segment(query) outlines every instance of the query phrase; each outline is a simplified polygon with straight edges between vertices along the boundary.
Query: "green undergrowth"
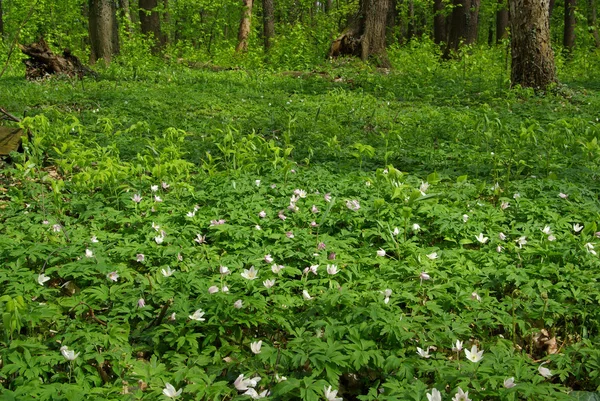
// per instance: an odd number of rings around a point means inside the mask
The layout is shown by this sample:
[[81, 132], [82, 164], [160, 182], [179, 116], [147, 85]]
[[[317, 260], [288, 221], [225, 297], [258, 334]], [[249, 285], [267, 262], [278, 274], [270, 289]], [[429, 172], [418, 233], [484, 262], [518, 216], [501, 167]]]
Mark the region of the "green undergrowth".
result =
[[[524, 90], [509, 91], [485, 58], [472, 58], [443, 65], [424, 60], [422, 69], [379, 71], [351, 63], [292, 73], [251, 70], [191, 70], [177, 64], [162, 69], [131, 71], [110, 66], [98, 80], [53, 79], [31, 84], [13, 76], [0, 82], [0, 106], [25, 118], [21, 124], [34, 135], [0, 172], [0, 310], [1, 314], [0, 381], [3, 399], [160, 399], [168, 383], [181, 390], [180, 399], [241, 400], [253, 395], [235, 387], [236, 379], [260, 376], [254, 391], [278, 400], [321, 400], [329, 386], [346, 400], [424, 400], [436, 389], [448, 400], [461, 388], [474, 400], [593, 400], [600, 388], [600, 293], [598, 173], [598, 96], [592, 80], [573, 81], [572, 87], [558, 86], [544, 96]], [[466, 358], [474, 345], [484, 358]], [[418, 65], [406, 55], [406, 66]]]

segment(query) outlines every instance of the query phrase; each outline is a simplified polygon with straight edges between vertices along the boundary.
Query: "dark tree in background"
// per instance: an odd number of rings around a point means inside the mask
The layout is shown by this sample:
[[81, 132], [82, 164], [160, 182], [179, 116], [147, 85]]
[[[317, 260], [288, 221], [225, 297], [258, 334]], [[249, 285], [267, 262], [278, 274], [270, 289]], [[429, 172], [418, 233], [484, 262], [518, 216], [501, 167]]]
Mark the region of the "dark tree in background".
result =
[[336, 57], [340, 55], [351, 55], [358, 56], [363, 60], [374, 59], [379, 66], [384, 67], [390, 67], [390, 63], [386, 51], [386, 21], [390, 4], [390, 0], [360, 0], [359, 11], [352, 19], [349, 25], [344, 31], [331, 45], [329, 55], [331, 57]]
[[480, 0], [453, 0], [453, 5], [448, 36], [448, 42], [444, 54], [445, 59], [451, 57], [453, 53], [457, 52], [461, 43], [471, 44], [476, 43], [478, 31], [478, 17], [480, 4]]
[[97, 60], [102, 59], [109, 64], [113, 55], [119, 53], [119, 47], [118, 28], [116, 14], [116, 7], [113, 0], [89, 0], [89, 33], [91, 48], [90, 63], [94, 64]]
[[446, 21], [446, 17], [444, 13], [445, 6], [443, 0], [434, 0], [433, 7], [434, 18], [433, 23], [434, 39], [434, 43], [439, 44], [447, 41]]
[[274, 5], [273, 0], [262, 0], [263, 8], [263, 26], [264, 48], [266, 52], [271, 46], [271, 40], [274, 35]]
[[139, 0], [139, 15], [141, 31], [145, 35], [153, 37], [154, 43], [153, 50], [155, 51], [164, 45], [165, 43], [161, 30], [161, 25], [160, 16], [157, 10], [158, 4], [158, 0]]
[[570, 53], [573, 49], [575, 44], [575, 29], [576, 23], [575, 16], [576, 0], [564, 0], [564, 28], [563, 45], [566, 51]]
[[594, 39], [595, 46], [600, 48], [600, 39], [597, 26], [597, 9], [596, 0], [588, 0], [588, 11], [587, 16], [588, 28]]
[[3, 13], [2, 4], [2, 0], [0, 0], [0, 40], [2, 40], [4, 34], [4, 30]]
[[544, 89], [556, 81], [554, 57], [550, 42], [549, 21], [549, 0], [509, 0], [509, 5], [511, 25], [511, 51], [512, 55], [511, 76], [511, 84], [540, 89]]
[[509, 16], [508, 5], [506, 0], [498, 0], [498, 9], [496, 13], [496, 43], [499, 44], [504, 40], [508, 38], [508, 34]]

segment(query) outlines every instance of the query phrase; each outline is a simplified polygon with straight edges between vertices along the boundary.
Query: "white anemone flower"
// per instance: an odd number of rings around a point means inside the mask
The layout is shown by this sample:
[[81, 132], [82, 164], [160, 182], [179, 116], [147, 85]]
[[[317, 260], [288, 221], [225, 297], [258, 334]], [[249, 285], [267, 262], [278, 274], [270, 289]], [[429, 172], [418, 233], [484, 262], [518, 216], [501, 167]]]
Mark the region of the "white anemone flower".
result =
[[338, 390], [332, 390], [332, 386], [328, 386], [330, 387], [324, 387], [324, 395], [327, 401], [343, 401], [343, 397], [337, 397], [337, 394]]
[[427, 396], [428, 401], [442, 401], [442, 399], [440, 391], [435, 388], [433, 388], [431, 392], [426, 394]]
[[253, 341], [250, 345], [251, 351], [255, 354], [260, 354], [261, 351], [262, 341], [261, 339], [260, 341], [254, 342]]
[[167, 382], [165, 383], [165, 387], [163, 390], [163, 394], [167, 397], [171, 398], [175, 398], [182, 394], [182, 389], [176, 390], [174, 386]]
[[205, 312], [202, 311], [202, 309], [197, 309], [192, 315], [188, 315], [191, 320], [201, 321], [205, 321], [207, 319], [203, 318]]
[[39, 284], [43, 286], [45, 282], [49, 281], [50, 279], [51, 278], [42, 273], [41, 272], [38, 276], [37, 280]]
[[471, 350], [470, 351], [466, 349], [464, 351], [466, 356], [471, 362], [476, 363], [480, 361], [483, 357], [484, 350], [482, 350], [478, 351], [477, 345], [474, 344], [471, 348]]
[[418, 347], [417, 348], [417, 354], [423, 358], [429, 358], [432, 356], [430, 355], [429, 354], [429, 349], [423, 350], [422, 348]]
[[76, 359], [80, 354], [79, 352], [77, 353], [76, 354], [74, 350], [70, 350], [67, 346], [62, 346], [60, 349], [60, 351], [64, 358], [68, 360], [68, 361], [72, 361]]
[[550, 369], [549, 369], [542, 366], [548, 362], [544, 362], [538, 367], [538, 371], [543, 377], [548, 379], [552, 377], [553, 374], [552, 373]]
[[252, 265], [250, 269], [244, 269], [244, 270], [241, 274], [242, 277], [248, 280], [253, 280], [257, 278], [258, 270], [253, 266]]

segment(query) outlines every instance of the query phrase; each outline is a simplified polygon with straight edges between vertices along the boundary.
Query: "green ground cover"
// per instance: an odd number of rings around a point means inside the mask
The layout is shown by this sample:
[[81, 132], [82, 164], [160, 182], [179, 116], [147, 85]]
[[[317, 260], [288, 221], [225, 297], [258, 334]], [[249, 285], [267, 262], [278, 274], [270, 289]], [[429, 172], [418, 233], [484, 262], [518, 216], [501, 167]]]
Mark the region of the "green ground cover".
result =
[[0, 380], [3, 400], [158, 399], [172, 394], [180, 399], [230, 400], [269, 395], [270, 399], [423, 400], [437, 396], [449, 400], [462, 388], [471, 400], [594, 400], [600, 390], [600, 316], [599, 209], [598, 83], [589, 75], [590, 58], [561, 74], [565, 85], [544, 96], [521, 90], [507, 91], [503, 53], [480, 50], [462, 60], [440, 65], [427, 47], [391, 52], [397, 69], [387, 72], [352, 63], [330, 64], [302, 73], [241, 69], [218, 71], [188, 68], [178, 64], [135, 69], [116, 63], [94, 80], [55, 79], [28, 84], [16, 73], [0, 81], [0, 104], [15, 114], [28, 116], [21, 125], [31, 128], [34, 139], [0, 171], [0, 310], [1, 314]]

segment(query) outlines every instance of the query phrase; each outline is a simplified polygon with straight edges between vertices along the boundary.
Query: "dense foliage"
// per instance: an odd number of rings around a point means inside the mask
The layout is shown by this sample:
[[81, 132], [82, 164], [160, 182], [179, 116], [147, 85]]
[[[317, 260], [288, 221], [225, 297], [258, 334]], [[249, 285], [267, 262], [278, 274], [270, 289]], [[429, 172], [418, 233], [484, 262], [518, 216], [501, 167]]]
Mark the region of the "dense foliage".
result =
[[0, 84], [0, 104], [24, 119], [33, 136], [0, 172], [0, 310], [1, 314], [0, 381], [4, 399], [156, 399], [164, 395], [185, 399], [246, 399], [270, 394], [271, 399], [423, 400], [450, 399], [461, 389], [473, 400], [593, 400], [600, 388], [600, 273], [598, 229], [599, 156], [597, 112], [600, 100], [590, 72], [598, 62], [594, 54], [578, 53], [560, 73], [571, 88], [561, 87], [541, 98], [528, 91], [506, 91], [506, 54], [499, 50], [476, 50], [457, 61], [440, 64], [432, 45], [425, 43], [390, 50], [392, 62], [405, 68], [383, 73], [346, 62], [319, 66], [320, 72], [270, 74], [259, 70], [191, 70], [175, 62], [165, 67], [153, 59], [114, 62], [97, 80], [53, 79], [35, 83], [24, 83], [16, 66]]

